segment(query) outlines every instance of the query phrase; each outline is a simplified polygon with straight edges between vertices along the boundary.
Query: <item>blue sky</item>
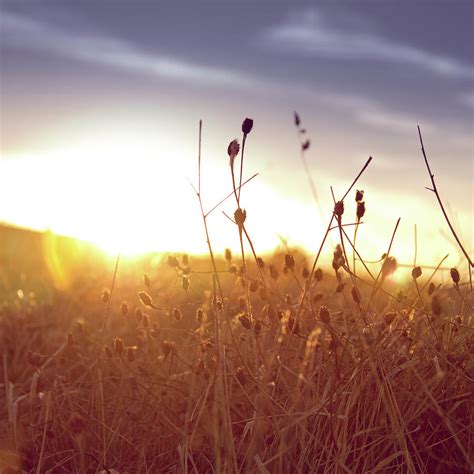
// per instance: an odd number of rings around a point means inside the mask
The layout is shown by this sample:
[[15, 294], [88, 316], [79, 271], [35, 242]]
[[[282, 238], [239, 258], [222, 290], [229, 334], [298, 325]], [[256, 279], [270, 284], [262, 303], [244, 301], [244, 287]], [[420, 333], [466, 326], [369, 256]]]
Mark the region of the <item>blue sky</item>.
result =
[[[428, 184], [417, 141], [416, 124], [420, 124], [436, 175], [472, 248], [474, 81], [474, 7], [472, 2], [243, 2], [3, 1], [1, 5], [1, 166], [15, 174], [8, 181], [19, 179], [12, 160], [25, 168], [24, 156], [35, 160], [100, 135], [102, 141], [120, 141], [127, 130], [147, 140], [157, 136], [168, 139], [166, 152], [156, 150], [165, 170], [167, 152], [183, 170], [195, 156], [197, 121], [205, 120], [207, 161], [212, 168], [222, 166], [228, 141], [238, 135], [241, 120], [247, 115], [254, 118], [252, 171], [260, 172], [260, 182], [286, 199], [310, 207], [311, 198], [298, 156], [298, 145], [292, 123], [293, 109], [300, 113], [313, 142], [308, 159], [325, 204], [330, 208], [329, 185], [343, 188], [370, 154], [376, 159], [363, 184], [377, 196], [385, 196], [394, 217], [405, 214], [408, 227], [417, 217], [410, 203], [417, 203], [422, 215], [429, 216], [436, 203], [423, 187]], [[28, 217], [19, 209], [16, 216], [4, 205], [0, 207], [0, 219], [27, 223]], [[61, 177], [45, 163], [43, 181], [53, 188]], [[45, 225], [59, 226], [42, 211]], [[439, 233], [443, 221], [434, 221], [432, 231]], [[387, 216], [379, 209], [381, 220]]]

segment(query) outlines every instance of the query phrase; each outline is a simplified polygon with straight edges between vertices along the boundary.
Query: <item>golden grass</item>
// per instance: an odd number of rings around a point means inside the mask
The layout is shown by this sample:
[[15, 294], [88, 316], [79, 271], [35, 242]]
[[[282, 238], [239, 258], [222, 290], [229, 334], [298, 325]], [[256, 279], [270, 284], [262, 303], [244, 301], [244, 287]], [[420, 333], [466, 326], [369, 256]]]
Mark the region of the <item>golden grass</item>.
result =
[[[14, 294], [0, 312], [2, 367], [0, 410], [0, 472], [106, 472], [113, 469], [119, 472], [302, 472], [471, 472], [474, 432], [472, 398], [474, 386], [472, 294], [461, 271], [451, 270], [452, 283], [439, 285], [438, 268], [426, 275], [415, 264], [411, 280], [396, 295], [386, 280], [398, 265], [390, 251], [396, 227], [385, 255], [375, 267], [364, 262], [344, 228], [344, 203], [370, 159], [328, 217], [328, 229], [315, 260], [308, 266], [308, 256], [288, 248], [266, 257], [256, 255], [246, 223], [246, 211], [240, 208], [243, 177], [243, 155], [238, 176], [233, 169], [239, 149], [229, 147], [233, 188], [228, 198], [235, 198], [237, 209], [233, 220], [242, 242], [239, 257], [226, 250], [224, 259], [215, 255], [207, 228], [200, 183], [195, 191], [201, 206], [205, 234], [209, 247], [209, 261], [175, 254], [141, 278], [135, 270], [122, 274], [117, 259], [113, 281], [106, 282], [99, 270], [84, 284], [66, 293], [56, 293], [53, 305], [20, 303]], [[328, 233], [335, 231], [340, 237], [331, 268], [320, 268], [318, 262]], [[244, 146], [254, 123], [245, 119], [242, 130]], [[303, 140], [303, 151], [308, 149], [309, 141]], [[365, 213], [358, 211], [356, 225]]]

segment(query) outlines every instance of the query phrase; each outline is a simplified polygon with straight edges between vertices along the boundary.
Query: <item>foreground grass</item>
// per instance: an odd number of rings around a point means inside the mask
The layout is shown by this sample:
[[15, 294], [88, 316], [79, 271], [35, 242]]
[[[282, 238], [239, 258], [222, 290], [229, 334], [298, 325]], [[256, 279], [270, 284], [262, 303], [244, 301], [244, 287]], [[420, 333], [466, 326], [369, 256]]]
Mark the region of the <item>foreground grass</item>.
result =
[[[100, 302], [100, 290], [81, 295], [82, 302], [70, 295], [51, 307], [5, 308], [1, 314], [3, 381], [1, 400], [2, 463], [31, 472], [94, 472], [113, 468], [121, 472], [374, 472], [378, 471], [423, 472], [469, 472], [473, 430], [472, 393], [474, 385], [472, 316], [466, 304], [467, 289], [456, 292], [451, 284], [434, 289], [420, 282], [418, 291], [412, 283], [397, 297], [390, 296], [383, 285], [367, 311], [353, 299], [349, 285], [343, 286], [329, 271], [318, 272], [304, 310], [297, 319], [298, 303], [308, 274], [301, 255], [295, 258], [277, 254], [273, 261], [247, 270], [260, 278], [244, 280], [240, 269], [230, 261], [218, 261], [225, 300], [215, 294], [211, 276], [193, 271], [190, 261], [171, 260], [159, 269], [128, 295], [119, 288], [111, 301]], [[110, 303], [109, 322], [104, 335], [102, 326], [104, 310]], [[371, 292], [369, 286], [360, 295], [366, 302]]]

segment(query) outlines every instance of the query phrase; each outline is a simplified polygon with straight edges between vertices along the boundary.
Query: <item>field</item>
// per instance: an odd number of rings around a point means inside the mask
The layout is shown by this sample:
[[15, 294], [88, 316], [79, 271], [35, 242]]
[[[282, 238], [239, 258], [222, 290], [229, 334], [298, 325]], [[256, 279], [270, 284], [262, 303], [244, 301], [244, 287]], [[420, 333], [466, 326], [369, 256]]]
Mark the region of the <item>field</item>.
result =
[[[252, 246], [251, 229], [245, 228], [246, 212], [240, 206], [245, 143], [253, 122], [247, 118], [242, 125], [242, 148], [233, 140], [228, 148], [233, 186], [228, 198], [237, 201], [233, 220], [241, 242], [241, 250], [215, 254], [201, 201], [200, 182], [195, 189], [202, 212], [202, 239], [207, 238], [209, 255], [165, 254], [110, 258], [91, 245], [64, 237], [5, 227], [0, 228], [0, 330], [2, 363], [0, 393], [0, 472], [120, 472], [276, 472], [424, 472], [429, 473], [472, 472], [474, 362], [473, 306], [469, 266], [444, 269], [442, 260], [429, 269], [413, 265], [406, 280], [391, 279], [399, 264], [389, 246], [378, 262], [366, 263], [357, 251], [355, 231], [365, 213], [364, 195], [357, 188], [357, 180], [370, 163], [370, 158], [328, 217], [328, 230], [315, 257], [283, 243], [273, 254], [257, 255]], [[357, 215], [348, 217], [343, 204], [356, 198]], [[332, 249], [325, 240], [330, 231], [340, 242]], [[319, 254], [332, 255], [332, 264], [321, 266]], [[302, 159], [310, 144], [302, 139]]]

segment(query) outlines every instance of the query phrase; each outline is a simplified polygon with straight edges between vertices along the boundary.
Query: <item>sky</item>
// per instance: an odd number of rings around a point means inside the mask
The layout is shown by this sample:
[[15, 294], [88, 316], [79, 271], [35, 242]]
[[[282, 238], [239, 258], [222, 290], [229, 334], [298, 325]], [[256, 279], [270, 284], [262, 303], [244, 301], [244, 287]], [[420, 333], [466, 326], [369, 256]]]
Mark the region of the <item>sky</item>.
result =
[[[241, 122], [246, 116], [254, 119], [254, 127], [246, 143], [244, 176], [259, 175], [242, 189], [242, 202], [248, 213], [248, 229], [259, 252], [273, 249], [283, 236], [291, 245], [316, 250], [333, 208], [330, 186], [340, 198], [370, 155], [374, 159], [357, 186], [365, 191], [367, 213], [357, 239], [367, 259], [379, 257], [386, 249], [398, 217], [402, 218], [393, 249], [403, 262], [413, 260], [415, 223], [417, 227], [419, 258], [431, 264], [449, 252], [454, 265], [460, 258], [432, 193], [424, 188], [430, 184], [420, 150], [416, 126], [421, 125], [426, 150], [442, 197], [468, 251], [473, 254], [474, 3], [467, 1], [395, 1], [279, 2], [49, 1], [0, 1], [0, 221], [40, 229], [46, 229], [94, 241], [110, 251], [207, 251], [196, 197], [189, 182], [197, 184], [198, 122], [203, 119], [202, 156], [202, 197], [207, 210], [232, 191], [227, 146], [233, 138], [241, 139]], [[232, 215], [236, 205], [230, 198], [208, 217], [212, 240], [217, 250], [239, 245], [236, 227], [221, 211]], [[319, 207], [314, 203], [299, 153], [300, 144], [292, 119], [296, 109], [312, 143], [306, 156], [320, 199]], [[345, 222], [354, 222], [355, 203], [352, 197], [346, 201]]]

